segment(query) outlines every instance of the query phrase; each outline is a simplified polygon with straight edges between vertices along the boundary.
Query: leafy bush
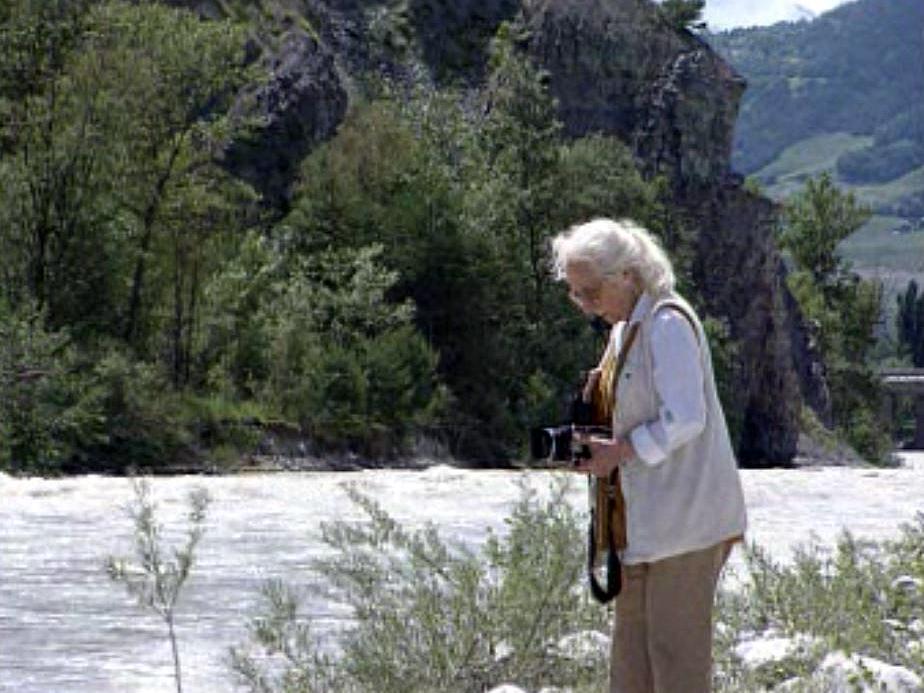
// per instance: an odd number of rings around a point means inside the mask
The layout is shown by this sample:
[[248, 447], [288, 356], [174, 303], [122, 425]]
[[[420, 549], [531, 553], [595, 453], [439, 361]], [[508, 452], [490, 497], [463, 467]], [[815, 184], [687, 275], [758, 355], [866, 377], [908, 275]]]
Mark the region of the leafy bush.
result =
[[432, 349], [410, 324], [413, 313], [411, 303], [387, 301], [387, 294], [397, 280], [397, 274], [382, 267], [379, 260], [382, 250], [378, 245], [356, 250], [324, 251], [307, 260], [296, 259], [293, 269], [262, 308], [266, 317], [260, 319], [272, 349], [269, 376], [264, 385], [263, 398], [290, 420], [297, 422], [323, 445], [357, 444], [375, 453], [387, 453], [399, 447], [408, 433], [433, 421], [439, 414], [446, 395], [435, 380], [436, 357]]
[[163, 538], [163, 529], [157, 518], [157, 506], [151, 497], [149, 482], [142, 480], [134, 480], [135, 500], [126, 510], [134, 524], [134, 545], [136, 564], [124, 557], [109, 557], [106, 562], [106, 570], [111, 580], [124, 585], [129, 595], [138, 601], [139, 606], [154, 613], [165, 622], [171, 647], [177, 693], [182, 693], [181, 661], [175, 627], [177, 602], [195, 563], [197, 547], [204, 534], [207, 509], [211, 501], [207, 492], [201, 487], [189, 493], [188, 527], [185, 544], [167, 553]]
[[254, 447], [260, 432], [252, 425], [263, 417], [257, 405], [240, 404], [216, 395], [208, 397], [176, 393], [170, 386], [159, 367], [132, 359], [116, 346], [101, 344], [94, 350], [78, 348], [66, 330], [48, 331], [42, 313], [21, 311], [14, 313], [0, 306], [0, 468], [18, 472], [51, 474], [60, 472], [123, 471], [131, 467], [158, 468], [193, 454], [196, 446], [214, 447], [229, 446], [241, 451]]
[[323, 526], [323, 538], [333, 554], [315, 565], [331, 592], [330, 596], [352, 606], [355, 622], [338, 640], [338, 657], [327, 656], [298, 611], [298, 599], [292, 590], [275, 583], [264, 589], [266, 612], [253, 621], [250, 642], [232, 650], [233, 669], [251, 691], [374, 691], [392, 693], [435, 691], [478, 692], [511, 680], [532, 689], [545, 685], [601, 685], [605, 675], [605, 658], [575, 660], [557, 647], [563, 635], [605, 628], [605, 611], [591, 603], [581, 582], [584, 567], [583, 532], [566, 499], [567, 482], [558, 482], [545, 501], [526, 489], [509, 519], [506, 536], [491, 535], [480, 552], [445, 542], [432, 525], [413, 532], [402, 527], [373, 501], [350, 489], [351, 498], [364, 512], [368, 521], [360, 525], [339, 521]]
[[[798, 549], [791, 564], [782, 565], [757, 546], [750, 545], [746, 550], [747, 574], [740, 590], [723, 592], [716, 618], [722, 625], [717, 657], [720, 666], [718, 691], [756, 690], [759, 677], [764, 676], [763, 684], [776, 684], [791, 676], [803, 676], [812, 671], [824, 653], [838, 650], [872, 657], [908, 668], [919, 675], [924, 675], [924, 650], [914, 645], [921, 637], [924, 626], [924, 514], [919, 514], [915, 522], [903, 527], [900, 539], [879, 543], [860, 541], [845, 531], [833, 549], [813, 543]], [[793, 660], [778, 663], [775, 676], [771, 669], [746, 672], [730, 650], [743, 634], [765, 632], [772, 629], [786, 636], [809, 637], [810, 643]], [[821, 690], [804, 680], [805, 687], [794, 690]]]
[[206, 454], [213, 466], [221, 467], [225, 463], [232, 465], [240, 460], [242, 455], [253, 451], [263, 436], [262, 425], [270, 419], [265, 410], [254, 401], [240, 401], [217, 394], [207, 396], [183, 395], [179, 402], [180, 409], [179, 414], [184, 426], [188, 428], [197, 445], [208, 450]]
[[[349, 494], [367, 515], [364, 523], [333, 522], [322, 530], [331, 555], [315, 564], [331, 598], [353, 607], [354, 623], [325, 643], [317, 638], [307, 617], [299, 611], [300, 595], [278, 582], [264, 587], [264, 610], [251, 624], [251, 641], [232, 649], [232, 664], [239, 681], [251, 690], [263, 693], [394, 691], [483, 691], [507, 681], [533, 691], [551, 685], [587, 692], [605, 687], [606, 656], [577, 661], [555, 646], [568, 634], [606, 631], [606, 611], [589, 602], [581, 578], [584, 557], [580, 523], [564, 498], [565, 485], [557, 484], [545, 501], [526, 491], [513, 511], [504, 537], [491, 536], [478, 552], [443, 541], [433, 526], [412, 532], [391, 519], [376, 503], [354, 491]], [[720, 590], [716, 611], [714, 688], [721, 693], [742, 693], [770, 689], [788, 680], [792, 691], [835, 690], [816, 669], [826, 654], [837, 650], [877, 658], [924, 675], [924, 650], [914, 644], [924, 633], [924, 517], [922, 513], [913, 524], [903, 528], [901, 538], [880, 544], [857, 540], [846, 531], [833, 549], [813, 543], [798, 549], [791, 564], [780, 564], [754, 544], [745, 548], [746, 570], [732, 588]], [[740, 642], [771, 631], [799, 643], [788, 656], [749, 668], [734, 651]]]
[[99, 389], [88, 372], [86, 364], [65, 330], [49, 331], [44, 327], [44, 314], [33, 310], [11, 311], [0, 302], [0, 468], [25, 473], [54, 473], [81, 450], [103, 440], [105, 416], [101, 406]]
[[103, 355], [93, 369], [99, 406], [105, 422], [105, 435], [100, 443], [86, 451], [86, 465], [91, 468], [123, 471], [128, 468], [157, 468], [176, 461], [193, 442], [191, 432], [183, 424], [179, 397], [172, 391], [163, 374], [156, 366], [131, 359], [120, 351], [114, 350]]

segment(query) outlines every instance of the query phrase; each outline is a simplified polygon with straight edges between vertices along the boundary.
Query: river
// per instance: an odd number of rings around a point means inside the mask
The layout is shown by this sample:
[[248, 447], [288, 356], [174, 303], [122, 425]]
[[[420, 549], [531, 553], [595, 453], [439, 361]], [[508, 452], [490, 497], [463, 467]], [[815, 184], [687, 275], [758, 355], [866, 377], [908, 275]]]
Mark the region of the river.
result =
[[[416, 526], [431, 520], [448, 536], [476, 547], [490, 528], [503, 533], [504, 519], [525, 485], [547, 490], [550, 472], [469, 471], [437, 466], [424, 471], [369, 471], [353, 473], [283, 473], [221, 477], [177, 477], [152, 479], [152, 493], [170, 539], [183, 529], [187, 493], [200, 485], [213, 497], [196, 567], [176, 609], [185, 690], [195, 693], [235, 690], [227, 662], [228, 647], [245, 640], [247, 619], [254, 613], [260, 585], [269, 578], [281, 578], [310, 592], [315, 583], [309, 564], [326, 549], [320, 539], [320, 523], [334, 519], [358, 519], [360, 515], [347, 499], [342, 485], [350, 482], [382, 504], [395, 518]], [[108, 555], [130, 555], [132, 526], [123, 508], [134, 498], [130, 482], [119, 478], [16, 479], [0, 474], [0, 691], [7, 693], [168, 693], [174, 690], [170, 652], [164, 625], [157, 617], [140, 610], [120, 585], [110, 583], [103, 566]], [[924, 510], [924, 454], [905, 455], [903, 467], [879, 470], [831, 467], [743, 471], [750, 525], [748, 536], [784, 561], [795, 546], [815, 536], [828, 543], [846, 526], [859, 536], [880, 539], [897, 535], [899, 525]], [[331, 633], [350, 617], [343, 606], [317, 598], [306, 604], [320, 632]], [[587, 503], [583, 483], [576, 483], [568, 499], [579, 509]]]

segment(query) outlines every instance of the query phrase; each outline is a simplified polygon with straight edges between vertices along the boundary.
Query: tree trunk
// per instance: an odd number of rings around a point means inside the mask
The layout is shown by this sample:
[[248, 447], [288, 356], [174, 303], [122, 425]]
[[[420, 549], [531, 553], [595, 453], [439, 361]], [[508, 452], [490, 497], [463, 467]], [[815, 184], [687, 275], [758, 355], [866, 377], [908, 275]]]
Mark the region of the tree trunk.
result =
[[184, 320], [182, 274], [182, 253], [179, 246], [180, 242], [178, 234], [174, 232], [174, 312], [173, 339], [172, 352], [173, 350], [172, 379], [174, 390], [180, 390], [181, 376], [183, 372], [183, 336]]
[[133, 279], [128, 313], [125, 332], [125, 338], [130, 344], [134, 344], [141, 303], [141, 297], [146, 267], [146, 260], [153, 237], [154, 229], [166, 187], [172, 176], [175, 164], [180, 152], [185, 135], [184, 131], [175, 141], [167, 165], [158, 178], [154, 188], [153, 194], [146, 207], [142, 216], [143, 230], [140, 252], [136, 264]]

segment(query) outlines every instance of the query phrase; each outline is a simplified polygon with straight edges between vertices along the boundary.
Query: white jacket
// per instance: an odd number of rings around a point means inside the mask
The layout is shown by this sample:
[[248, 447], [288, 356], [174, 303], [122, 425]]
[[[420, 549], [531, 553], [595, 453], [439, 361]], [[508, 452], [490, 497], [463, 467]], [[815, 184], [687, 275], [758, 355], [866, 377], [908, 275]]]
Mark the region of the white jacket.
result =
[[[629, 323], [641, 323], [616, 387], [617, 404], [613, 422], [614, 435], [629, 437], [638, 455], [621, 467], [620, 480], [626, 504], [627, 546], [621, 558], [625, 564], [648, 562], [711, 546], [721, 541], [743, 535], [746, 528], [746, 514], [740, 477], [716, 388], [707, 338], [693, 309], [675, 293], [656, 299], [643, 293], [628, 322], [616, 324], [611, 333], [613, 353], [617, 353]], [[682, 307], [690, 319], [672, 305]]]

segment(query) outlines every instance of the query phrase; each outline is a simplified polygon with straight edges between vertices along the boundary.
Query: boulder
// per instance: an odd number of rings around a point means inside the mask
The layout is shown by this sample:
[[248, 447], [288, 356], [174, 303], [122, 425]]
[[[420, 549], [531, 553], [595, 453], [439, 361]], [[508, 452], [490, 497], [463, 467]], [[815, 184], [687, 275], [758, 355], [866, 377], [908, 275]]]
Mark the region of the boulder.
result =
[[842, 652], [836, 652], [828, 655], [820, 665], [819, 670], [838, 691], [874, 691], [878, 693], [911, 693], [921, 691], [923, 683], [919, 676], [907, 668], [890, 664], [874, 658], [857, 655], [847, 655]]

